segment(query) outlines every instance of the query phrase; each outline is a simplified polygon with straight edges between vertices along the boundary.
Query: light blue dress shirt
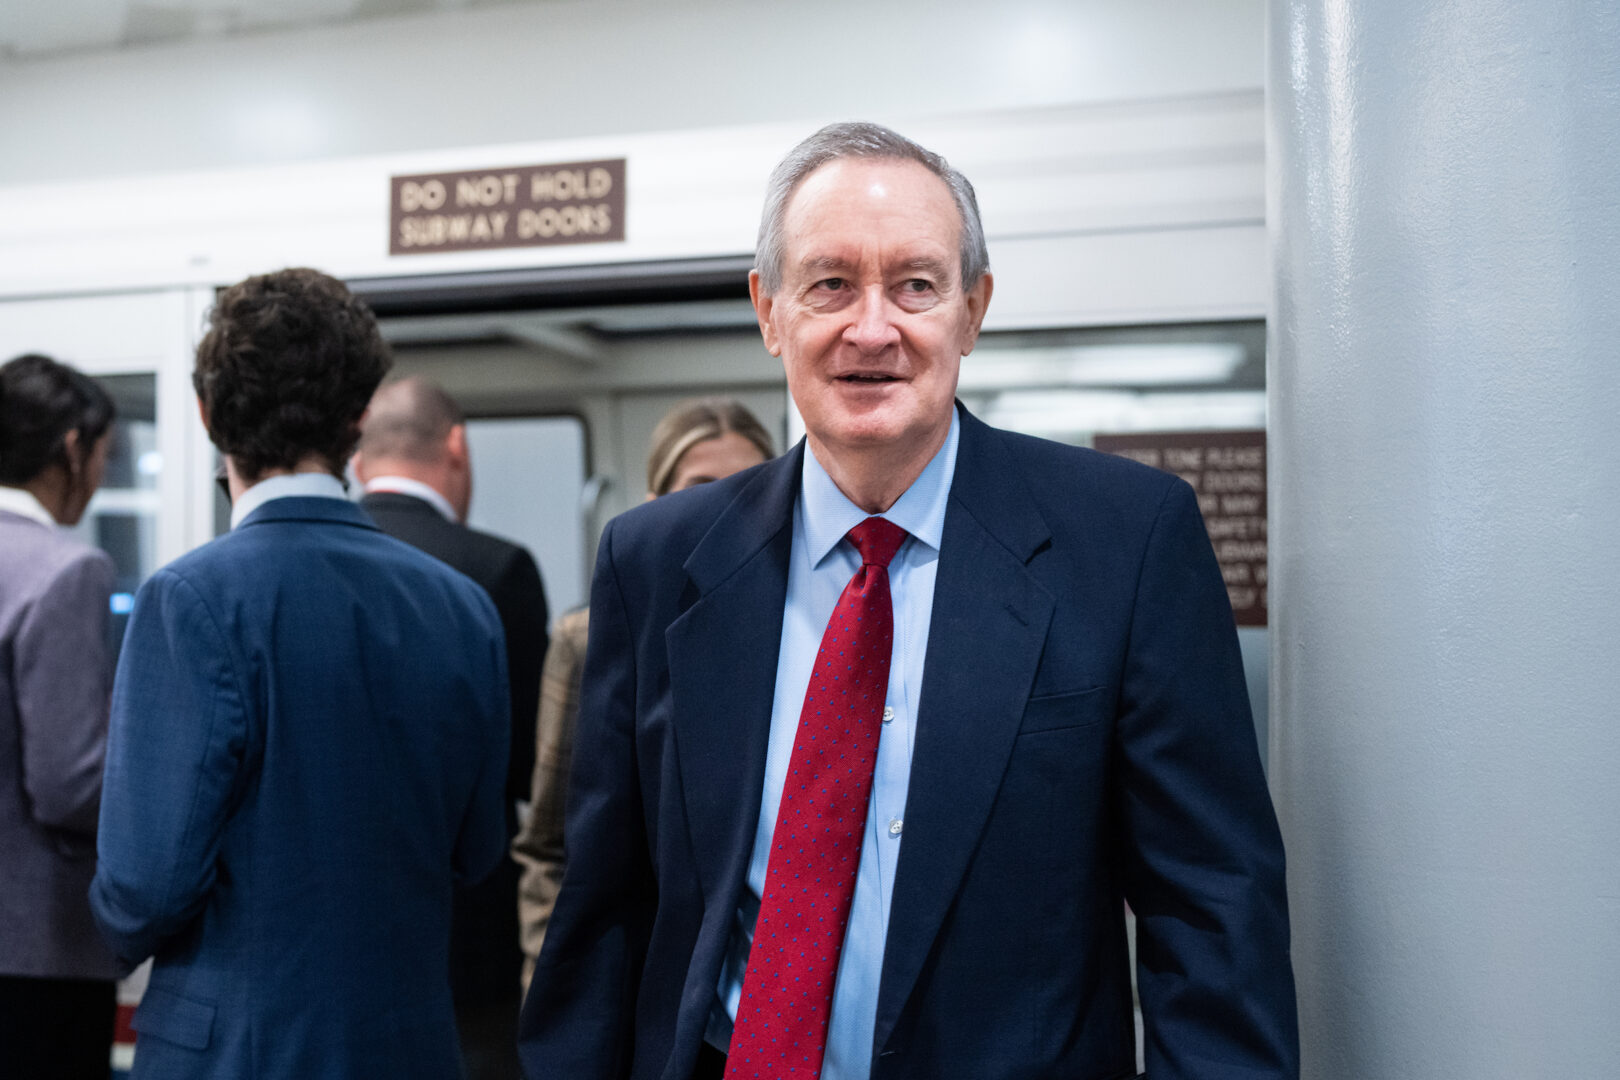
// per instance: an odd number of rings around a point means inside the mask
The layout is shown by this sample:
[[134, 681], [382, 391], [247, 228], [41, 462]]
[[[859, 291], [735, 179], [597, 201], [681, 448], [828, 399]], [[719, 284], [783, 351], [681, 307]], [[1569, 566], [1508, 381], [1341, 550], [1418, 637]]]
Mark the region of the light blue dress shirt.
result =
[[[887, 923], [899, 853], [940, 544], [959, 438], [959, 420], [954, 414], [946, 441], [916, 480], [883, 516], [910, 533], [888, 568], [894, 609], [894, 641], [884, 715], [858, 873], [834, 992], [821, 1080], [868, 1080]], [[843, 536], [869, 515], [839, 490], [807, 447], [800, 492], [794, 508], [792, 546], [760, 814], [750, 865], [707, 1033], [709, 1043], [727, 1048], [741, 996], [747, 957], [766, 882], [771, 841], [803, 703], [821, 640], [841, 593], [860, 566], [859, 555]]]

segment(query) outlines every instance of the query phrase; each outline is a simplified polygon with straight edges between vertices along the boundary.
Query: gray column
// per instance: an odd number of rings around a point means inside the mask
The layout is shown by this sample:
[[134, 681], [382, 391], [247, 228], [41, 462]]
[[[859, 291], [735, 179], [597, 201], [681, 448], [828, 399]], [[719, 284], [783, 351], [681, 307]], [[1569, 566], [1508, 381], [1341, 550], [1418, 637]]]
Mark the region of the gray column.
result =
[[1272, 695], [1270, 763], [1287, 849], [1306, 1074], [1311, 1080], [1600, 1078], [1620, 1076], [1620, 138], [1620, 12], [1611, 0], [1272, 0], [1269, 17], [1269, 213], [1275, 278], [1270, 342]]

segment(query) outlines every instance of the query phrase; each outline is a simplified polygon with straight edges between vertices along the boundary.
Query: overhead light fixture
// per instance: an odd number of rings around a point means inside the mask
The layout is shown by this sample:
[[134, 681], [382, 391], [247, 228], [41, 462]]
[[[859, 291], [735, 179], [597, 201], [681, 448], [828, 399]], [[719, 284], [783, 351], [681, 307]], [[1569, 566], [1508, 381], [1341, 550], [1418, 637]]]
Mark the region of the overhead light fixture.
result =
[[1266, 394], [1258, 390], [1139, 394], [1127, 392], [1054, 390], [1046, 391], [1007, 391], [994, 396], [982, 416], [990, 425], [1033, 434], [1087, 435], [1098, 432], [1118, 433], [1263, 428], [1266, 422]]
[[654, 333], [675, 330], [756, 328], [757, 319], [753, 306], [746, 298], [654, 304], [591, 310], [581, 314], [598, 330], [611, 333]]
[[1247, 351], [1237, 342], [1195, 342], [1092, 345], [1021, 349], [979, 349], [963, 359], [960, 383], [967, 390], [990, 390], [1014, 388], [1108, 386], [1131, 387], [1221, 383], [1229, 380], [1244, 363]]

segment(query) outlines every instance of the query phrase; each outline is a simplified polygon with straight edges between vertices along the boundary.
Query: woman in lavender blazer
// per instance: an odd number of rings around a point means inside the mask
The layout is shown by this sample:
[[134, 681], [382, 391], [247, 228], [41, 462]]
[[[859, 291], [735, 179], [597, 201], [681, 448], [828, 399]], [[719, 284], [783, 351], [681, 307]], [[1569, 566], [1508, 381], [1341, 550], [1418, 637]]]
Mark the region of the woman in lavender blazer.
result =
[[57, 528], [76, 524], [101, 480], [115, 408], [104, 390], [87, 376], [42, 356], [28, 355], [0, 366], [0, 1049], [0, 1073], [22, 1077], [108, 1077], [119, 966], [94, 927], [87, 896], [92, 877], [111, 679], [107, 637], [108, 603], [115, 572], [109, 556]]

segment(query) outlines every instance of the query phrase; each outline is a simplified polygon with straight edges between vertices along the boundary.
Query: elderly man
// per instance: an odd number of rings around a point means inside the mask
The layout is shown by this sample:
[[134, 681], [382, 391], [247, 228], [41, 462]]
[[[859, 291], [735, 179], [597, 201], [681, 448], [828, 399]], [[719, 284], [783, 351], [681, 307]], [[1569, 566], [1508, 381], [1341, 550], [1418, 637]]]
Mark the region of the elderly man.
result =
[[[527, 798], [534, 762], [540, 674], [548, 646], [546, 597], [536, 562], [524, 547], [465, 525], [471, 501], [472, 467], [464, 414], [454, 399], [439, 385], [417, 376], [385, 382], [372, 397], [352, 466], [365, 488], [361, 506], [383, 531], [430, 554], [471, 578], [490, 595], [505, 631], [511, 711], [510, 753], [506, 785], [509, 835], [517, 833], [516, 803]], [[456, 891], [451, 946], [451, 978], [468, 1080], [499, 1080], [519, 1074], [514, 1045], [522, 963], [517, 912], [518, 865], [508, 856], [487, 879]]]
[[483, 877], [503, 855], [508, 686], [501, 629], [490, 599], [466, 577], [383, 533], [345, 496], [340, 476], [359, 436], [360, 417], [391, 360], [369, 311], [337, 281], [309, 269], [251, 277], [221, 294], [198, 352], [194, 380], [208, 434], [225, 457], [233, 503], [231, 531], [159, 570], [139, 591], [116, 676], [91, 906], [105, 937], [124, 961], [156, 960], [136, 1018], [135, 1079], [412, 1077], [437, 1080], [461, 1072], [446, 964], [454, 881]]
[[530, 1078], [779, 1078], [961, 1080], [1125, 1077], [1135, 1072], [1124, 901], [1136, 911], [1148, 1073], [1157, 1080], [1293, 1077], [1298, 1059], [1280, 840], [1259, 765], [1230, 608], [1191, 490], [1177, 479], [1118, 459], [987, 428], [953, 401], [961, 357], [973, 348], [993, 288], [972, 186], [938, 156], [885, 129], [858, 124], [827, 127], [791, 152], [770, 180], [751, 290], [766, 347], [781, 358], [808, 439], [784, 458], [690, 493], [641, 506], [607, 527], [596, 570], [568, 837], [571, 863], [523, 1013], [521, 1044]]

